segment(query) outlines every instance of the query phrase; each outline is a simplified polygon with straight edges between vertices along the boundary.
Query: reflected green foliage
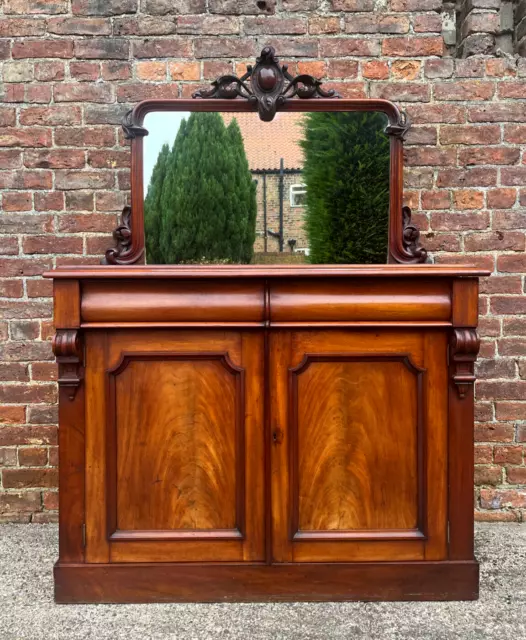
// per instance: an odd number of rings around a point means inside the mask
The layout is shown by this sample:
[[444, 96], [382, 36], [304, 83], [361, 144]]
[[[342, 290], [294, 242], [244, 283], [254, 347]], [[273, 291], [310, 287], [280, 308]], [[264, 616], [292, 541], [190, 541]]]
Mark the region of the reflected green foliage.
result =
[[256, 188], [250, 172], [239, 127], [235, 119], [226, 127], [220, 113], [192, 113], [188, 120], [183, 120], [171, 150], [166, 145], [160, 153], [153, 171], [144, 206], [147, 259], [148, 264], [170, 264], [216, 262], [247, 263], [252, 259], [257, 209], [256, 200]]
[[389, 174], [390, 162], [389, 139], [384, 130], [387, 123], [384, 115], [376, 112], [319, 112], [307, 114], [302, 144], [305, 158], [303, 178], [307, 188], [305, 221], [310, 250], [309, 260], [313, 263], [342, 264], [386, 264], [388, 241], [389, 197]]

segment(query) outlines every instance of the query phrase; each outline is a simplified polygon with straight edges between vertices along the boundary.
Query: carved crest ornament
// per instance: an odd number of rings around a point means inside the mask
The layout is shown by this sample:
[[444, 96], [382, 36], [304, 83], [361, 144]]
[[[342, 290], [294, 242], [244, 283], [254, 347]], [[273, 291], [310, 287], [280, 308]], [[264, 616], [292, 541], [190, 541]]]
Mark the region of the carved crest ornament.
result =
[[[256, 106], [260, 119], [266, 122], [272, 121], [279, 110], [289, 101], [293, 99], [307, 100], [312, 99], [336, 99], [342, 97], [333, 89], [323, 89], [321, 80], [307, 74], [293, 76], [289, 73], [287, 64], [281, 65], [272, 46], [263, 47], [255, 66], [249, 65], [245, 74], [241, 78], [230, 74], [221, 76], [211, 83], [211, 88], [197, 90], [191, 98], [198, 100], [203, 99], [231, 100], [243, 99]], [[102, 264], [133, 264], [141, 258], [143, 251], [138, 252], [132, 248], [132, 224], [133, 218], [131, 208], [127, 205], [123, 210], [120, 223], [113, 234], [116, 245], [106, 251]], [[402, 254], [395, 257], [396, 262], [417, 263], [426, 262], [427, 252], [420, 244], [420, 232], [411, 219], [411, 209], [405, 205], [402, 210], [401, 238]], [[403, 142], [411, 124], [405, 112], [396, 109], [391, 113], [384, 133]], [[147, 136], [148, 132], [136, 116], [136, 110], [132, 109], [123, 117], [122, 126], [127, 140]]]

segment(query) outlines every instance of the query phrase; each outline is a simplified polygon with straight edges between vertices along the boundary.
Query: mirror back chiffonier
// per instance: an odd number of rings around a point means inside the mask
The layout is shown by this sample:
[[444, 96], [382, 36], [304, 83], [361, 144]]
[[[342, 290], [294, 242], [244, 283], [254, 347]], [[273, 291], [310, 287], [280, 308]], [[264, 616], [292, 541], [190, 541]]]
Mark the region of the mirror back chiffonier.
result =
[[55, 598], [62, 603], [200, 601], [452, 600], [478, 597], [478, 568], [473, 549], [473, 449], [474, 365], [479, 345], [477, 330], [478, 277], [488, 274], [472, 267], [429, 264], [409, 209], [402, 206], [403, 139], [410, 123], [394, 104], [384, 100], [344, 100], [307, 75], [292, 77], [268, 46], [244, 77], [224, 76], [189, 100], [148, 100], [137, 105], [122, 124], [132, 146], [132, 195], [102, 266], [62, 267], [53, 272], [56, 335], [53, 343], [59, 369], [60, 556], [55, 568]]

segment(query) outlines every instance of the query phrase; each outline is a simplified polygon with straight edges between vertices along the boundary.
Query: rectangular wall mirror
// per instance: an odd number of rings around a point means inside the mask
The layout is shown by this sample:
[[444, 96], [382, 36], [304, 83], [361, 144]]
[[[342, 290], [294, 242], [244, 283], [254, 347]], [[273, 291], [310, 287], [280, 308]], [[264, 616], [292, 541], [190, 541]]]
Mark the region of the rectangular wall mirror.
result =
[[150, 264], [385, 264], [388, 260], [389, 207], [390, 203], [390, 139], [386, 132], [389, 117], [381, 111], [354, 111], [278, 112], [270, 123], [261, 121], [257, 112], [165, 111], [148, 111], [142, 123], [148, 133], [143, 140], [142, 172], [144, 205], [145, 263]]

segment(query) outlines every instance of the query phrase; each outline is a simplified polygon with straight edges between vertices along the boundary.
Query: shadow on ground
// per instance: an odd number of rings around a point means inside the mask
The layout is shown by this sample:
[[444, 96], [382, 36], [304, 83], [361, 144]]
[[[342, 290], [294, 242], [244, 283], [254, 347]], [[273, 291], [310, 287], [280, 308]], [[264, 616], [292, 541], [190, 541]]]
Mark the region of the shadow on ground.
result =
[[476, 602], [426, 603], [334, 603], [244, 604], [76, 605], [54, 605], [53, 600], [52, 567], [57, 555], [57, 529], [55, 525], [0, 525], [0, 640], [111, 640], [262, 639], [368, 639], [395, 640], [402, 639], [424, 640], [478, 639], [521, 640], [526, 639], [526, 524], [479, 524], [476, 532], [477, 556], [481, 564], [481, 598]]

